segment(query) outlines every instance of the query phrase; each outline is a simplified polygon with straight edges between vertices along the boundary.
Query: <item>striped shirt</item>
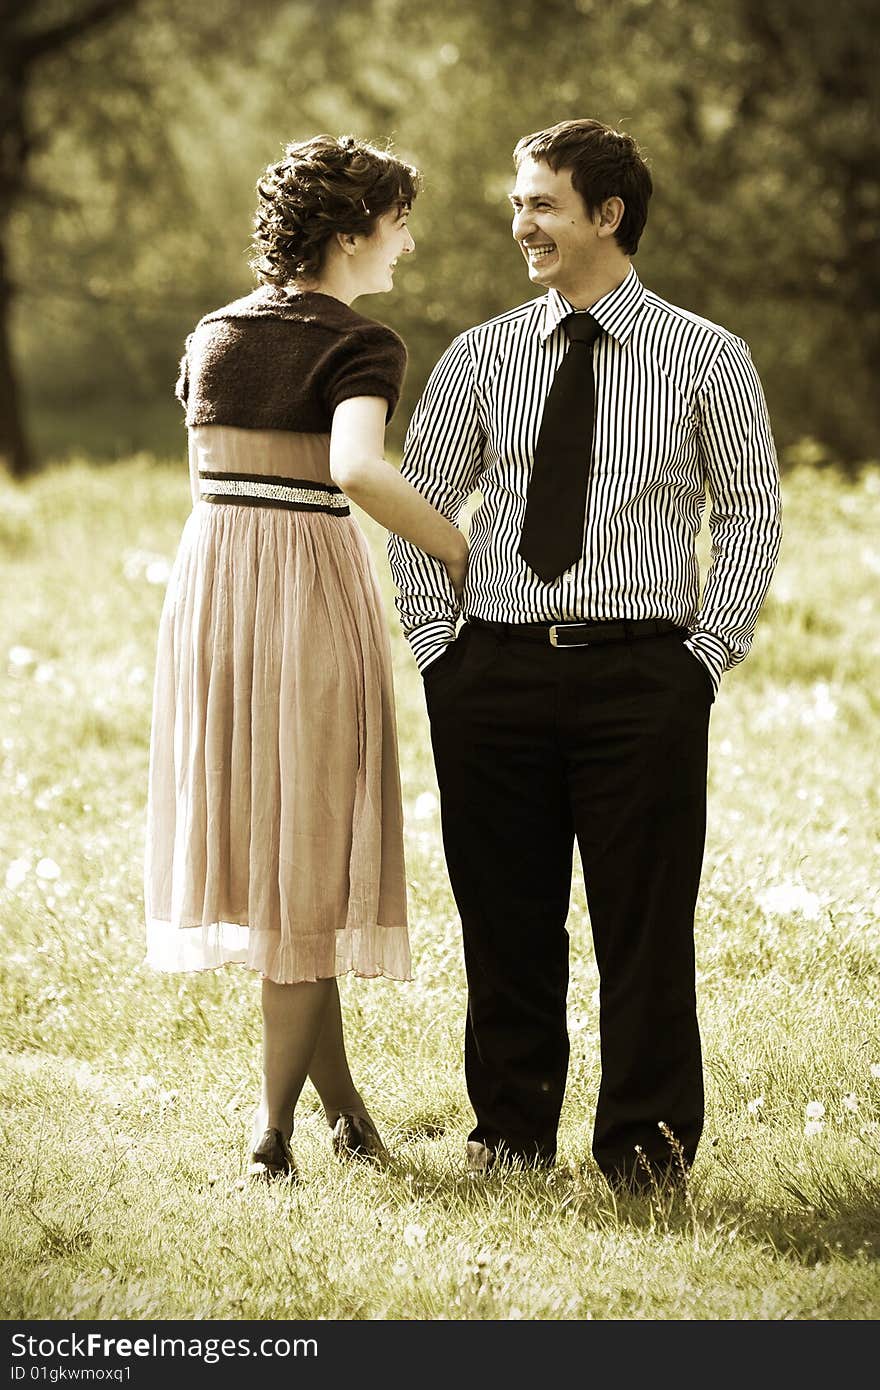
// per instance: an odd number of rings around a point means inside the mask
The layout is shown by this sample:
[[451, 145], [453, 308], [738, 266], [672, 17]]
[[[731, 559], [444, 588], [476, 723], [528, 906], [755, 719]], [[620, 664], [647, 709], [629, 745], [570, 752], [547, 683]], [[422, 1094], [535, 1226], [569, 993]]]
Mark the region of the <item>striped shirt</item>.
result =
[[[686, 643], [708, 669], [716, 690], [724, 671], [746, 657], [778, 555], [781, 532], [779, 470], [763, 392], [746, 343], [726, 330], [645, 290], [632, 266], [622, 284], [589, 308], [603, 331], [595, 346], [596, 417], [581, 560], [549, 584], [540, 580], [517, 553], [543, 405], [569, 342], [561, 321], [573, 308], [555, 289], [457, 336], [434, 368], [409, 424], [401, 473], [448, 518], [457, 523], [474, 492], [480, 496], [470, 524], [470, 560], [460, 616], [500, 622], [532, 623], [650, 618], [667, 619], [689, 630]], [[389, 556], [402, 626], [422, 672], [455, 636], [459, 610], [444, 565], [397, 536], [389, 536]], [[712, 559], [701, 596], [696, 542], [709, 490]]]

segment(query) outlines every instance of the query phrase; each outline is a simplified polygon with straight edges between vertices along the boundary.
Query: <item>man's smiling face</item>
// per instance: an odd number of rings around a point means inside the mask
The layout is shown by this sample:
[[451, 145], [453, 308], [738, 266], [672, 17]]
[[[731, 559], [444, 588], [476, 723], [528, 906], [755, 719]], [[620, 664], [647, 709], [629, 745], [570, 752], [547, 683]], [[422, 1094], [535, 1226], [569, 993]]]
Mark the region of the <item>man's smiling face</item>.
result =
[[510, 200], [513, 210], [512, 232], [528, 264], [530, 280], [537, 285], [555, 288], [568, 297], [594, 266], [601, 244], [596, 230], [600, 219], [590, 217], [578, 192], [573, 188], [570, 170], [563, 168], [555, 172], [544, 162], [526, 158], [520, 163]]

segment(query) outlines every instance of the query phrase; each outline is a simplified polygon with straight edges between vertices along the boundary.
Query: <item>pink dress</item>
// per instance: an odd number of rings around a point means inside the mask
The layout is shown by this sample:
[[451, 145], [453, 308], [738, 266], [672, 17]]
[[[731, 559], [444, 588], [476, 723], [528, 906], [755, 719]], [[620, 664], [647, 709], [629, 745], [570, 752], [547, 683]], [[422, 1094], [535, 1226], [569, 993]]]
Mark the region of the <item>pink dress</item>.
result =
[[[194, 505], [182, 535], [166, 594], [158, 636], [149, 770], [145, 878], [147, 963], [160, 970], [197, 970], [237, 961], [279, 983], [311, 980], [344, 974], [411, 979], [400, 786], [389, 636], [383, 603], [366, 540], [329, 473], [329, 433], [190, 423], [189, 460]], [[305, 510], [278, 503], [291, 495], [305, 500]], [[311, 509], [327, 499], [335, 510]]]

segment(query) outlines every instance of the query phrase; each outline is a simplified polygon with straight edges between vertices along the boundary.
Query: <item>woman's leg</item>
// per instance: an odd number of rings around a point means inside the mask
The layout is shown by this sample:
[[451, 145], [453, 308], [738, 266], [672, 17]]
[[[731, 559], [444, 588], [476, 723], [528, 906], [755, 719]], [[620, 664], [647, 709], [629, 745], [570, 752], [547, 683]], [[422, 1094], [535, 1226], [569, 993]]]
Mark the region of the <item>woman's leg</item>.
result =
[[354, 1084], [350, 1071], [345, 1050], [342, 1014], [336, 978], [325, 982], [330, 986], [320, 1029], [308, 1067], [308, 1075], [320, 1098], [329, 1125], [333, 1128], [341, 1112], [369, 1118], [364, 1102]]
[[255, 1120], [255, 1137], [268, 1128], [278, 1129], [287, 1140], [292, 1132], [294, 1111], [311, 1064], [332, 995], [339, 1007], [335, 979], [289, 984], [281, 984], [264, 978], [262, 982], [263, 1052], [263, 1078], [261, 1104]]

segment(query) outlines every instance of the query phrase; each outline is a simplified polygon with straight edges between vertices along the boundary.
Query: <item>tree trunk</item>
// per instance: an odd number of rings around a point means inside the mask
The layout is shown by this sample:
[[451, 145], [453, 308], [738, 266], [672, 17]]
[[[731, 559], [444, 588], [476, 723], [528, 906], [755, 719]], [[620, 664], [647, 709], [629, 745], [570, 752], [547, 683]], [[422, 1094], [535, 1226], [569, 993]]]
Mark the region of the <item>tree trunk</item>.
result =
[[13, 357], [11, 338], [11, 318], [12, 290], [6, 270], [5, 253], [0, 245], [0, 466], [4, 466], [14, 477], [20, 478], [34, 470], [35, 460], [27, 439]]
[[29, 147], [26, 126], [25, 104], [26, 70], [16, 44], [8, 44], [0, 77], [0, 464], [18, 478], [33, 470], [35, 461], [27, 438], [14, 363], [11, 338], [11, 319], [14, 288], [8, 268], [7, 239], [12, 212], [25, 187], [25, 172]]

